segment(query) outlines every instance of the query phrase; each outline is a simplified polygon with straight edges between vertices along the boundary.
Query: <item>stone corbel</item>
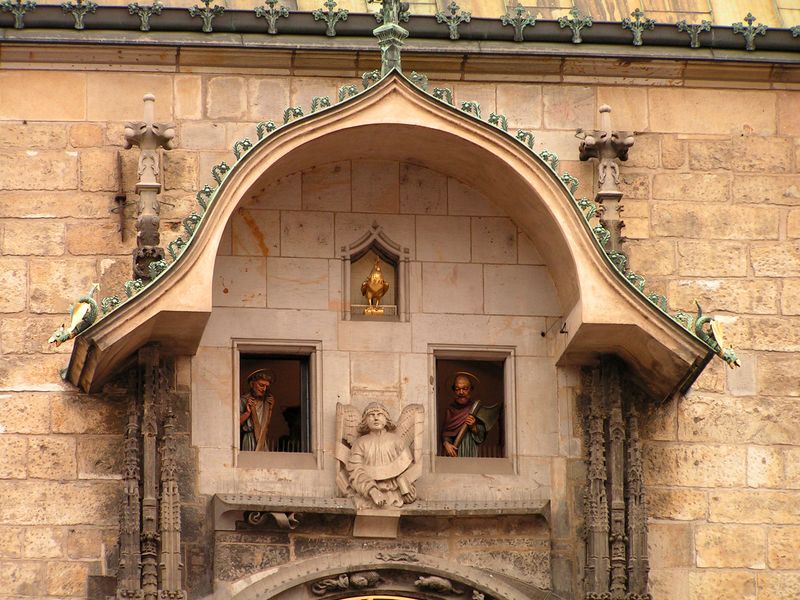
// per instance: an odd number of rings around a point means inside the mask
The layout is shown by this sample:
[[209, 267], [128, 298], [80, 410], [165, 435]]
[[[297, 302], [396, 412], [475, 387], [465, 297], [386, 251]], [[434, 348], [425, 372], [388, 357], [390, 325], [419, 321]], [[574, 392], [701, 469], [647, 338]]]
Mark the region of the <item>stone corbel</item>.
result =
[[137, 246], [133, 253], [133, 279], [141, 279], [146, 281], [152, 278], [149, 268], [151, 263], [165, 259], [165, 251], [159, 244], [160, 206], [158, 196], [161, 191], [160, 174], [161, 170], [159, 149], [172, 150], [176, 126], [172, 123], [158, 123], [154, 121], [155, 95], [146, 93], [143, 98], [144, 104], [144, 120], [126, 123], [124, 132], [126, 149], [136, 146], [140, 148], [140, 154], [138, 162], [138, 181], [136, 185], [136, 192], [139, 196], [136, 225], [137, 233]]

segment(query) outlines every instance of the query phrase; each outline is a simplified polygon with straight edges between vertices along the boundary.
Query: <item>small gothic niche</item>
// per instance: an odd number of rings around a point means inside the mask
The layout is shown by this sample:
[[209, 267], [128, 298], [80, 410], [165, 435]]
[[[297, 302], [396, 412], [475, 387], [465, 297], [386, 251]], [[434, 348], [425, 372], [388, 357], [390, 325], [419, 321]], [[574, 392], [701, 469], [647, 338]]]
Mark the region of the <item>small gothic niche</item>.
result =
[[408, 296], [408, 281], [409, 249], [402, 247], [390, 239], [383, 230], [382, 226], [375, 222], [361, 238], [341, 248], [343, 286], [342, 319], [350, 320], [409, 321]]

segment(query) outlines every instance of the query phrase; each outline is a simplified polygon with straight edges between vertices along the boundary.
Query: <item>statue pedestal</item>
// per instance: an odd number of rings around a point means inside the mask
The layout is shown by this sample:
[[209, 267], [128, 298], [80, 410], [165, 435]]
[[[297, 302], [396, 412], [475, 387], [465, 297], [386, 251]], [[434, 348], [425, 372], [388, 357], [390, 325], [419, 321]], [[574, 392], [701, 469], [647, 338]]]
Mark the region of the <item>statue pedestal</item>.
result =
[[401, 511], [397, 509], [358, 509], [354, 523], [353, 533], [353, 537], [381, 538], [396, 538], [398, 533], [398, 528]]

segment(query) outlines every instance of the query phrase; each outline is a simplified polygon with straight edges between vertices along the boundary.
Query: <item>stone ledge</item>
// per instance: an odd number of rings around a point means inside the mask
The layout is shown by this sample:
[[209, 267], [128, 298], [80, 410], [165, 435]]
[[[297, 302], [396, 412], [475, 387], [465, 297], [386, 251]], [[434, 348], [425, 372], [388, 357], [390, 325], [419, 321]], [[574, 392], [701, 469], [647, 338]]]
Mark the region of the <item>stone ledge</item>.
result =
[[[272, 495], [214, 494], [213, 502], [214, 527], [216, 531], [235, 531], [235, 521], [246, 511], [273, 513], [342, 514], [356, 516], [357, 510], [350, 498], [322, 498]], [[483, 501], [456, 500], [452, 501], [431, 501], [419, 500], [400, 511], [400, 516], [444, 516], [463, 517], [521, 515], [540, 515], [549, 520], [550, 514], [550, 499], [529, 499], [531, 500]]]

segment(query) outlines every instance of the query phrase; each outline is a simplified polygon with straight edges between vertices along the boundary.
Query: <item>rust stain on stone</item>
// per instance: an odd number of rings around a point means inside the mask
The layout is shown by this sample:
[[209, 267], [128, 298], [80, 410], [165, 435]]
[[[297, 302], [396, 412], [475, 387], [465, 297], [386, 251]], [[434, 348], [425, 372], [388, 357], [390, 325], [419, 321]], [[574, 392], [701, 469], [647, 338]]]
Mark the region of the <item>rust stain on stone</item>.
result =
[[258, 245], [263, 256], [269, 256], [269, 248], [258, 225], [250, 212], [245, 210], [241, 210], [240, 215], [250, 230], [254, 239]]

